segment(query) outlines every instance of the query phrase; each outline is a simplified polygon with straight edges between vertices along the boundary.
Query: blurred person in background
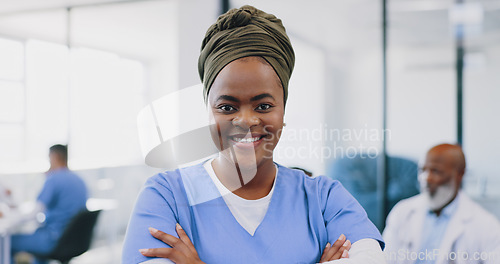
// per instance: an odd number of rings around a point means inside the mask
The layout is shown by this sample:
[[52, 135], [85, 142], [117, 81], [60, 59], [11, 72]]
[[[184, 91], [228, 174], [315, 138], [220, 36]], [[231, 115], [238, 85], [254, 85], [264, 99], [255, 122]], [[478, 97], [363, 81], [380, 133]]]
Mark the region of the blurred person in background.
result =
[[10, 208], [14, 206], [11, 193], [11, 190], [6, 187], [0, 182], [0, 217], [4, 217], [3, 216], [6, 212], [4, 211], [9, 211]]
[[2, 184], [1, 182], [0, 184], [0, 203], [12, 203], [11, 193], [10, 189], [9, 189]]
[[[43, 223], [33, 234], [17, 234], [12, 236], [12, 256], [19, 252], [27, 252], [32, 254], [41, 256], [46, 255], [54, 248], [69, 221], [80, 211], [86, 209], [87, 193], [87, 189], [83, 180], [77, 175], [68, 169], [68, 151], [67, 146], [58, 144], [50, 147], [49, 153], [50, 167], [46, 174], [46, 179], [42, 189], [38, 196], [35, 208], [30, 213], [20, 216], [17, 220], [19, 224], [35, 219]], [[45, 261], [35, 258], [35, 263], [45, 263]]]
[[430, 149], [427, 153], [419, 178], [422, 193], [413, 197], [403, 200], [396, 205], [390, 213], [387, 219], [387, 225], [383, 233], [383, 237], [386, 243], [385, 253], [389, 263], [418, 263], [435, 264], [452, 263], [481, 263], [496, 264], [500, 263], [500, 223], [495, 217], [473, 201], [460, 190], [466, 167], [465, 156], [460, 146], [448, 144], [440, 144]]

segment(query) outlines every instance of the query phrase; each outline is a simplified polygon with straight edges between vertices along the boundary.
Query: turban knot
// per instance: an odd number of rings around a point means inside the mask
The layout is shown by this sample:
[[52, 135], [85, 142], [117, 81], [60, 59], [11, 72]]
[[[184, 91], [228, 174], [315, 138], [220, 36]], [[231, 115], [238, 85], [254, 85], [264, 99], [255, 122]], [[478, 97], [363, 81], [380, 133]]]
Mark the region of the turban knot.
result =
[[219, 72], [229, 63], [240, 58], [252, 56], [257, 56], [261, 57], [267, 61], [275, 71], [281, 82], [284, 92], [284, 102], [286, 102], [288, 91], [288, 83], [293, 70], [295, 59], [293, 48], [280, 19], [271, 14], [268, 14], [254, 7], [246, 5], [238, 9], [232, 9], [218, 18], [215, 24], [209, 27], [202, 43], [201, 51], [198, 63], [198, 67], [200, 78], [204, 85], [204, 98], [207, 102], [210, 88]]

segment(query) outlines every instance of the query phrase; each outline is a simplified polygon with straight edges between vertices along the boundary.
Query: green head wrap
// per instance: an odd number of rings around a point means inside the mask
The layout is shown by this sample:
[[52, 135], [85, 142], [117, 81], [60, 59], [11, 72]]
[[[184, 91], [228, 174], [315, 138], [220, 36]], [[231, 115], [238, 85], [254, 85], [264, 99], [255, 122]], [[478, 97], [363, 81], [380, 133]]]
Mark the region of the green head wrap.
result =
[[281, 81], [284, 91], [284, 102], [286, 102], [288, 91], [288, 83], [293, 70], [295, 59], [294, 52], [281, 20], [272, 15], [264, 12], [251, 6], [246, 5], [238, 9], [232, 9], [218, 18], [216, 23], [209, 28], [202, 43], [201, 52], [198, 63], [198, 67], [200, 78], [204, 85], [204, 95], [205, 103], [208, 99], [208, 95], [210, 88], [219, 72], [229, 63], [240, 58], [252, 56], [259, 56], [265, 59], [274, 69]]

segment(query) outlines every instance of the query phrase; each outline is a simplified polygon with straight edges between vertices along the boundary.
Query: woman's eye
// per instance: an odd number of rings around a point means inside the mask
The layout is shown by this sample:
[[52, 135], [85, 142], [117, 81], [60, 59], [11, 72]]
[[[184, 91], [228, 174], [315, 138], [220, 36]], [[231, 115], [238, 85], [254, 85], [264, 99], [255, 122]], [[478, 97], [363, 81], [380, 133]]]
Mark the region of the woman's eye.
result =
[[258, 110], [267, 110], [271, 108], [272, 106], [269, 104], [262, 104], [258, 106], [257, 109]]
[[229, 105], [223, 105], [217, 108], [221, 110], [223, 111], [226, 112], [234, 111], [235, 109], [235, 108]]

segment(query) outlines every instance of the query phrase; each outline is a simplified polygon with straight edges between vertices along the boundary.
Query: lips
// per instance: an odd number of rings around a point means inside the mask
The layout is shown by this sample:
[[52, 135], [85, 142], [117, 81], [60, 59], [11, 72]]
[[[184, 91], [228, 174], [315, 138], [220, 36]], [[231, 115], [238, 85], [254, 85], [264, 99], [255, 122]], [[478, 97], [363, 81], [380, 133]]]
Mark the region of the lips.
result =
[[246, 138], [238, 137], [231, 137], [232, 140], [239, 143], [252, 143], [257, 141], [264, 137], [265, 136], [261, 136], [259, 137], [250, 137], [248, 138], [244, 137]]
[[230, 141], [232, 141], [235, 146], [245, 148], [254, 148], [260, 144], [267, 135], [268, 134], [261, 134], [254, 133], [250, 134], [236, 134], [229, 136]]

